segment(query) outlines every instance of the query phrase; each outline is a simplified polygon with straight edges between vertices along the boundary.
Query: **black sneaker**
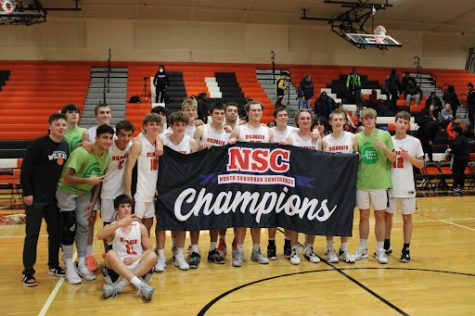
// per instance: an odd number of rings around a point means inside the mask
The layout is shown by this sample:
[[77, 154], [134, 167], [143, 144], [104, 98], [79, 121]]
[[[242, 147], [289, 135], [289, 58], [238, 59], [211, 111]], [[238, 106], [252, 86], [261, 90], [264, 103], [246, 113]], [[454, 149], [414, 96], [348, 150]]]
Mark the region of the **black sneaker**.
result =
[[269, 259], [273, 260], [277, 259], [276, 252], [276, 248], [275, 244], [271, 245], [270, 243], [267, 247], [267, 254]]
[[190, 258], [188, 262], [190, 268], [195, 269], [199, 267], [200, 263], [200, 259], [201, 257], [199, 253], [193, 252], [192, 252], [190, 256]]
[[283, 248], [285, 258], [289, 259], [291, 256], [292, 249], [291, 245], [286, 243], [285, 245], [284, 243], [284, 250]]
[[386, 254], [387, 255], [393, 254], [391, 253], [393, 252], [391, 247], [387, 248], [389, 249], [384, 249]]
[[401, 262], [405, 262], [406, 263], [410, 261], [411, 260], [409, 248], [408, 250], [407, 248], [402, 250], [401, 258]]
[[48, 274], [52, 276], [61, 277], [65, 277], [66, 273], [64, 269], [59, 266], [55, 268], [51, 268], [48, 270]]
[[27, 287], [33, 287], [37, 285], [37, 282], [34, 276], [32, 275], [23, 275], [22, 280], [23, 285]]
[[[208, 262], [211, 262], [217, 264], [224, 264], [224, 260], [220, 255], [217, 249], [212, 249], [214, 250], [209, 251], [208, 256]], [[192, 267], [190, 262], [190, 268]]]

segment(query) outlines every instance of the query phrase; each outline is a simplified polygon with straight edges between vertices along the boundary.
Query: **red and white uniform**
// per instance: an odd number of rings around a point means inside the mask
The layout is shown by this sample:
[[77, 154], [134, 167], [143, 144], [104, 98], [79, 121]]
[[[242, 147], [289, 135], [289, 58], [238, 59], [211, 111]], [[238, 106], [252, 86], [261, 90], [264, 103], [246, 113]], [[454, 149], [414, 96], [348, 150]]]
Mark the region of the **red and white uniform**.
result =
[[228, 133], [223, 129], [219, 132], [214, 129], [211, 125], [207, 124], [205, 126], [204, 124], [204, 129], [202, 137], [200, 143], [201, 144], [209, 143], [213, 146], [223, 146], [229, 143], [230, 134]]
[[193, 137], [195, 133], [196, 129], [196, 125], [192, 124], [194, 125], [187, 125], [185, 131], [185, 135], [190, 136], [188, 137]]
[[292, 126], [287, 126], [285, 130], [283, 131], [279, 130], [277, 127], [273, 127], [271, 128], [273, 132], [273, 143], [280, 143], [281, 140], [287, 140], [291, 133], [295, 133], [298, 132], [298, 129]]
[[423, 157], [424, 153], [419, 139], [409, 135], [408, 135], [403, 139], [396, 139], [394, 135], [392, 139], [395, 147], [396, 159], [392, 164], [391, 172], [392, 184], [392, 189], [389, 190], [389, 198], [397, 198], [414, 197], [416, 194], [413, 170], [413, 165], [408, 160], [401, 157], [401, 150], [405, 150], [413, 157]]
[[248, 125], [250, 124], [245, 124], [240, 126], [240, 133], [239, 138], [238, 140], [242, 142], [259, 143], [269, 143], [270, 139], [270, 130], [267, 126], [263, 126], [261, 125], [257, 128], [253, 128]]
[[143, 135], [136, 138], [142, 143], [142, 149], [137, 161], [137, 179], [136, 192], [134, 196], [136, 202], [140, 202], [149, 203], [153, 201], [155, 195], [158, 175], [158, 157], [155, 150], [155, 143], [152, 143]]
[[183, 154], [189, 154], [191, 153], [191, 149], [190, 142], [191, 137], [185, 134], [182, 141], [177, 145], [174, 144], [170, 139], [170, 135], [165, 136], [163, 139], [163, 145]]
[[349, 154], [353, 153], [354, 134], [344, 131], [342, 136], [338, 137], [340, 138], [335, 138], [332, 133], [327, 135], [323, 138], [327, 146], [329, 152], [340, 153], [349, 153]]
[[129, 143], [124, 150], [119, 149], [114, 141], [109, 149], [110, 163], [106, 171], [104, 180], [102, 184], [101, 193], [101, 199], [113, 199], [119, 195], [123, 193], [123, 181], [128, 153], [131, 146], [132, 142]]
[[[118, 256], [122, 261], [128, 257], [141, 256], [143, 252], [143, 249], [141, 239], [140, 223], [136, 221], [132, 222], [130, 231], [125, 232], [123, 228], [118, 228], [115, 232], [115, 236], [112, 242], [112, 249], [116, 252]], [[131, 265], [138, 265], [139, 261], [138, 260]]]
[[297, 147], [300, 147], [315, 150], [321, 150], [320, 142], [317, 140], [315, 140], [310, 137], [307, 139], [302, 138], [298, 133], [296, 133], [291, 134], [292, 142], [292, 144]]

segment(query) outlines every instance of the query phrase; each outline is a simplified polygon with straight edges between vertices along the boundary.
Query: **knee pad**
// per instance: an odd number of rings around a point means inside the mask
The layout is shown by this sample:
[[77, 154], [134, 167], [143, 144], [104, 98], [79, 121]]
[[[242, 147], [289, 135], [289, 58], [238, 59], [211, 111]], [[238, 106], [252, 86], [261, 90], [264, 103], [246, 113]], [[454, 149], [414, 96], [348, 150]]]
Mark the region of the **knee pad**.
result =
[[66, 245], [72, 245], [74, 241], [75, 237], [76, 227], [76, 221], [75, 212], [61, 212], [62, 218], [62, 233], [61, 244]]

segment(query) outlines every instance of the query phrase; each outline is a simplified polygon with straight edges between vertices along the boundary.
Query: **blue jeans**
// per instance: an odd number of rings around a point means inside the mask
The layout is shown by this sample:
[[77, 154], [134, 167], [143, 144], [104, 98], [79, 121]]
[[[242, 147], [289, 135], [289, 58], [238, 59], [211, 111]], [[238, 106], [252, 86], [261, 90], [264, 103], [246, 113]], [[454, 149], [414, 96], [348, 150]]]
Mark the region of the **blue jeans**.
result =
[[299, 103], [299, 109], [309, 109], [310, 105], [310, 99], [305, 99], [305, 97], [302, 97], [298, 99]]

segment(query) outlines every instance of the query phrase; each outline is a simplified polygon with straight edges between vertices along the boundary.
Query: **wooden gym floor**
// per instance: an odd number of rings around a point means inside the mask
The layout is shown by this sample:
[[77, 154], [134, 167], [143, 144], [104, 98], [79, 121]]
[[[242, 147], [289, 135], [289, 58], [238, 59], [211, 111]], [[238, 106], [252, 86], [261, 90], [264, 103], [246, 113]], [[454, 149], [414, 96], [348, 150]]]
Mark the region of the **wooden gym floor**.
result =
[[[164, 273], [154, 275], [152, 283], [156, 290], [153, 300], [146, 304], [136, 296], [136, 291], [131, 287], [117, 297], [103, 301], [101, 295], [103, 280], [99, 273], [96, 281], [89, 282], [85, 281], [80, 285], [70, 285], [62, 280], [47, 275], [47, 240], [43, 224], [36, 267], [39, 285], [34, 288], [26, 288], [20, 283], [22, 267], [21, 258], [24, 230], [24, 225], [0, 226], [0, 243], [1, 247], [0, 266], [0, 315], [156, 315], [396, 315], [473, 315], [475, 310], [475, 223], [474, 196], [459, 197], [435, 197], [418, 199], [418, 210], [414, 218], [414, 233], [411, 248], [412, 262], [404, 264], [399, 261], [402, 239], [401, 216], [395, 216], [392, 244], [394, 250], [388, 265], [380, 265], [371, 257], [351, 265], [343, 263], [331, 264], [324, 260], [316, 265], [305, 261], [300, 266], [293, 266], [282, 256], [283, 233], [277, 234], [278, 259], [265, 266], [250, 261], [250, 236], [246, 237], [245, 254], [247, 260], [242, 268], [231, 268], [229, 253], [224, 265], [207, 264], [206, 257], [209, 246], [208, 233], [202, 233], [200, 244], [203, 259], [200, 269], [183, 272], [169, 263]], [[358, 245], [358, 216], [356, 211], [353, 237], [350, 241], [350, 250], [355, 251]], [[324, 237], [316, 237], [316, 253], [324, 259]], [[102, 243], [95, 242], [95, 254], [101, 264]], [[376, 247], [373, 232], [369, 241], [369, 252], [373, 252]], [[261, 245], [264, 251], [267, 244], [267, 234], [263, 229]], [[228, 230], [227, 241], [230, 247], [232, 232]], [[168, 238], [166, 256], [171, 258]], [[339, 247], [339, 240], [335, 239], [335, 248]], [[102, 224], [98, 221], [96, 229]]]

